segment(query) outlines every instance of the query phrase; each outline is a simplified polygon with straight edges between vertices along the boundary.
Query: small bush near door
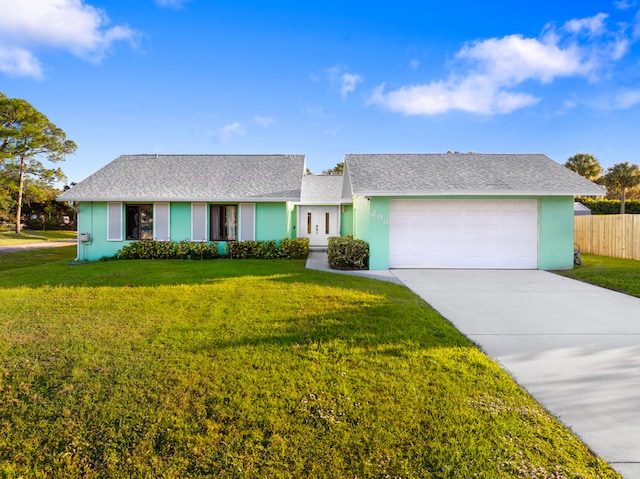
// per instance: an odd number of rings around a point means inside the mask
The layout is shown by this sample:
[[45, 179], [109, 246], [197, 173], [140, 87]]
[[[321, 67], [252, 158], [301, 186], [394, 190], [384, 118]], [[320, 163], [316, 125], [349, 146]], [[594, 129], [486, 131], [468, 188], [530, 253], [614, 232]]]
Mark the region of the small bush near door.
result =
[[345, 237], [330, 237], [328, 240], [328, 259], [330, 268], [344, 270], [364, 270], [368, 269], [369, 253], [369, 244], [362, 240], [354, 239], [350, 236]]

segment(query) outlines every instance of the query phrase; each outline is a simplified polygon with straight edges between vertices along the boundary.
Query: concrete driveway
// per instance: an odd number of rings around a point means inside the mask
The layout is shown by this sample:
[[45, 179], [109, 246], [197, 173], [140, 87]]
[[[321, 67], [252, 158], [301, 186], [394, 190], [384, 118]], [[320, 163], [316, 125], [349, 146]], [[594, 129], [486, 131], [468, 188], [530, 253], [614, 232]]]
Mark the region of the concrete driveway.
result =
[[543, 271], [524, 270], [393, 270], [394, 275], [419, 295], [500, 364], [544, 406], [574, 432], [595, 452], [626, 478], [640, 478], [640, 299], [593, 286]]

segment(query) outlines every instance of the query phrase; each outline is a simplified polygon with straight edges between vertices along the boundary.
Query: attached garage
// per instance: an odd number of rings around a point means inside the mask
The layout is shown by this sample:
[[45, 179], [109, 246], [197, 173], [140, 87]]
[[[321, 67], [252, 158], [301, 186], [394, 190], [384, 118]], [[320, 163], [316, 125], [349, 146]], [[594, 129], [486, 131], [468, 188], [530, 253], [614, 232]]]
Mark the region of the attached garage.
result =
[[531, 199], [391, 199], [389, 206], [389, 267], [394, 268], [477, 268], [538, 269], [538, 201]]
[[574, 234], [574, 196], [600, 196], [605, 190], [542, 154], [513, 154], [448, 153], [444, 154], [349, 154], [345, 156], [343, 201], [353, 200], [353, 236], [370, 244], [369, 269], [408, 268], [490, 268], [559, 270], [573, 268]]

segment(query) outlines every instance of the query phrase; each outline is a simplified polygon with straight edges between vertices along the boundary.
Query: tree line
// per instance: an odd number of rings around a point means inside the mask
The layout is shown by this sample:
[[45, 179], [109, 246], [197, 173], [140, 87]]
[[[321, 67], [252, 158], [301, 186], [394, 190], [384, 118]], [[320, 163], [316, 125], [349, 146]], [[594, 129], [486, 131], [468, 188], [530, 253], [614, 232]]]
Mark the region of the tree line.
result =
[[61, 191], [55, 187], [56, 183], [64, 181], [66, 177], [60, 168], [47, 166], [44, 162], [57, 163], [64, 160], [66, 155], [74, 153], [77, 147], [73, 141], [67, 139], [64, 131], [58, 127], [26, 100], [8, 97], [0, 91], [0, 222], [14, 224], [16, 233], [21, 233], [23, 218], [34, 220], [44, 228], [48, 222], [50, 226], [63, 223], [60, 217], [71, 212], [54, 199]]
[[637, 164], [631, 164], [628, 162], [623, 162], [617, 163], [604, 171], [595, 156], [587, 153], [578, 153], [568, 158], [564, 165], [568, 168], [582, 176], [607, 188], [607, 199], [620, 199], [620, 214], [625, 214], [625, 203], [627, 199], [636, 199], [640, 194], [640, 169]]
[[[26, 100], [8, 97], [0, 91], [0, 224], [14, 223], [16, 233], [20, 233], [24, 217], [33, 225], [37, 224], [43, 228], [59, 227], [62, 223], [61, 216], [73, 216], [73, 210], [57, 202], [56, 197], [61, 191], [54, 186], [67, 179], [61, 169], [46, 165], [45, 161], [55, 164], [64, 160], [66, 156], [75, 152], [77, 147], [75, 142], [66, 138], [65, 132], [58, 127]], [[640, 197], [640, 169], [637, 164], [622, 162], [604, 170], [593, 155], [586, 153], [577, 153], [567, 159], [564, 166], [590, 180], [603, 185], [607, 188], [607, 198], [620, 198], [620, 213], [625, 214], [625, 200]], [[333, 168], [323, 171], [322, 174], [342, 175], [344, 163], [340, 162]]]

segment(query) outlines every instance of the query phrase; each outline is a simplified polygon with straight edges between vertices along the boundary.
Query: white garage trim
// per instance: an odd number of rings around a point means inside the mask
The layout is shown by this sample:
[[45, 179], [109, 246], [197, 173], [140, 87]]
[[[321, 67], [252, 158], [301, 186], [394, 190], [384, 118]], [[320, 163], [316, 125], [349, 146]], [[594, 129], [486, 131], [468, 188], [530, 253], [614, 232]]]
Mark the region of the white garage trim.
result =
[[538, 269], [538, 201], [526, 199], [408, 199], [390, 200], [390, 222], [389, 235], [390, 251], [389, 264], [391, 268], [471, 268]]

